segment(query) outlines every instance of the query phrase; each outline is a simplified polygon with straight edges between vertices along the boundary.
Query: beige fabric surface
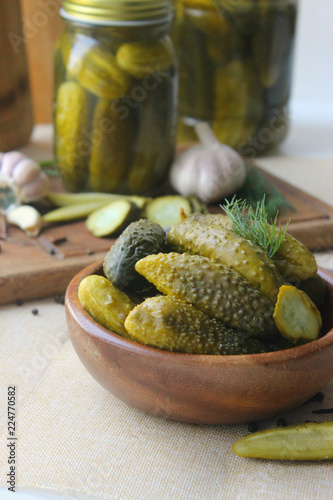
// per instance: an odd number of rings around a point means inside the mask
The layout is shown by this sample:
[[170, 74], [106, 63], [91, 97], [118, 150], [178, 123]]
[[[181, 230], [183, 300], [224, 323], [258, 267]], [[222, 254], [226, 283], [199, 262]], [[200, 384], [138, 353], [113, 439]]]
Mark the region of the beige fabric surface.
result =
[[[290, 463], [249, 460], [236, 457], [230, 448], [236, 440], [247, 433], [247, 426], [194, 426], [167, 421], [150, 416], [129, 407], [109, 394], [88, 374], [76, 355], [67, 334], [64, 307], [49, 299], [25, 304], [20, 307], [14, 305], [0, 307], [0, 487], [5, 485], [8, 466], [6, 414], [7, 386], [14, 384], [18, 389], [17, 412], [18, 491], [37, 489], [62, 493], [62, 498], [85, 500], [89, 498], [132, 500], [161, 499], [218, 499], [245, 500], [249, 499], [294, 500], [333, 499], [333, 463]], [[303, 422], [307, 419], [319, 421], [331, 419], [332, 415], [324, 416], [313, 415], [311, 410], [333, 406], [333, 379], [323, 390], [325, 397], [324, 403], [310, 403], [284, 416], [290, 424]], [[51, 128], [38, 129], [28, 151], [46, 159], [50, 153]], [[323, 188], [327, 199], [331, 186], [327, 179], [309, 175], [310, 169], [316, 166], [305, 165], [307, 176], [314, 182], [306, 184], [310, 193], [319, 195]], [[319, 263], [333, 270], [333, 252], [318, 255]], [[298, 168], [290, 169], [290, 178], [297, 184], [301, 159], [297, 161]], [[276, 419], [260, 423], [260, 429], [276, 426]], [[322, 172], [332, 172], [332, 161], [328, 159]], [[36, 316], [32, 315], [31, 310], [37, 307], [40, 313]], [[270, 158], [268, 168], [274, 163]]]

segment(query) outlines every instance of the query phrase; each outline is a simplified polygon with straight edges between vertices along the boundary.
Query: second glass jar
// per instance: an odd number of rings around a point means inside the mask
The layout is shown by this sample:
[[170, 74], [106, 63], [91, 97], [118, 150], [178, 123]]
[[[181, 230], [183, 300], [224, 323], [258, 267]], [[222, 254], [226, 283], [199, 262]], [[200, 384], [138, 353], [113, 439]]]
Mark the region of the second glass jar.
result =
[[287, 107], [290, 95], [296, 16], [297, 0], [177, 0], [177, 17], [174, 29], [179, 61], [180, 81], [178, 138], [179, 142], [190, 142], [196, 139], [193, 126], [198, 120], [208, 121], [220, 141], [238, 149], [240, 153], [252, 158], [275, 147], [285, 138], [288, 128], [288, 111]]
[[177, 75], [174, 50], [168, 34], [170, 18], [150, 23], [133, 23], [129, 26], [116, 23], [112, 26], [77, 21], [66, 15], [66, 29], [58, 43], [55, 58], [55, 99], [54, 114], [55, 136], [55, 153], [65, 187], [72, 191], [97, 191], [130, 194], [148, 194], [163, 183], [174, 156], [176, 133]]

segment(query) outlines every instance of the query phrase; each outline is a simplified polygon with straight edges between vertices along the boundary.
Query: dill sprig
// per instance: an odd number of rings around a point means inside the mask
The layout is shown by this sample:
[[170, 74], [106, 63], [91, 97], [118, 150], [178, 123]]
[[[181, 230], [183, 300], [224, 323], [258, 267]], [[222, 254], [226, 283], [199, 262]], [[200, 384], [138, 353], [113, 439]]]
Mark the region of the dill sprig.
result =
[[258, 201], [255, 209], [248, 205], [246, 200], [236, 199], [236, 196], [229, 202], [227, 200], [225, 205], [221, 207], [226, 213], [232, 222], [232, 230], [240, 236], [250, 241], [264, 250], [271, 259], [275, 255], [285, 237], [289, 223], [289, 221], [283, 231], [280, 224], [277, 223], [278, 211], [270, 225], [268, 219], [268, 215], [265, 204], [265, 195], [260, 202]]

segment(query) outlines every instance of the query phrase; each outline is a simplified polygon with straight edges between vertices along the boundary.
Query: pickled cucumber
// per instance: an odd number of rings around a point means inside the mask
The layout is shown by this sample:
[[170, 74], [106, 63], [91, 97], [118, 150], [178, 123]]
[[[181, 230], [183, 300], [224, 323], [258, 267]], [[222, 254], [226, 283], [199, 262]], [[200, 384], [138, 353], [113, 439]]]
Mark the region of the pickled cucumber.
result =
[[274, 309], [273, 304], [248, 282], [236, 272], [225, 266], [212, 261], [205, 257], [194, 255], [173, 253], [161, 254], [148, 256], [136, 262], [135, 269], [146, 278], [149, 282], [153, 283], [160, 292], [191, 304], [209, 316], [222, 322], [231, 328], [245, 332], [253, 336], [268, 337], [277, 331], [272, 317]]
[[71, 190], [78, 190], [85, 185], [90, 149], [85, 147], [87, 140], [84, 133], [90, 130], [89, 119], [89, 99], [85, 90], [80, 87], [75, 81], [70, 81], [62, 84], [59, 88], [57, 96], [55, 114], [55, 129], [56, 135], [55, 146], [55, 150], [57, 161], [64, 184]]
[[93, 119], [93, 130], [96, 137], [94, 141], [92, 141], [91, 156], [89, 164], [90, 184], [93, 190], [113, 193], [123, 191], [133, 154], [133, 151], [130, 145], [133, 143], [135, 135], [135, 124], [133, 114], [133, 110], [128, 110], [127, 117], [122, 117], [117, 111], [113, 101], [106, 99], [100, 99], [96, 106]]
[[87, 219], [86, 224], [87, 229], [96, 237], [103, 237], [118, 233], [131, 222], [137, 219], [139, 212], [138, 207], [126, 200], [115, 200], [91, 213]]
[[82, 66], [79, 71], [77, 77], [80, 84], [86, 89], [98, 97], [113, 100], [118, 99], [128, 91], [131, 79], [127, 72], [123, 71], [118, 65], [115, 57], [110, 52], [98, 47], [94, 47], [87, 52], [82, 62]]
[[147, 218], [163, 227], [167, 227], [182, 220], [182, 212], [185, 216], [191, 214], [192, 210], [190, 201], [184, 197], [176, 195], [171, 195], [169, 196], [164, 196], [156, 198], [147, 204], [145, 208], [145, 215]]
[[141, 220], [131, 223], [123, 232], [109, 251], [105, 258], [103, 267], [105, 275], [119, 290], [140, 291], [147, 288], [149, 284], [145, 278], [135, 271], [135, 265], [138, 260], [151, 254], [163, 252], [167, 250], [165, 233], [159, 225], [149, 220], [141, 219]]
[[307, 294], [293, 286], [281, 286], [279, 293], [273, 316], [277, 327], [282, 336], [294, 344], [301, 344], [315, 340], [319, 337], [320, 330], [322, 325], [322, 321], [320, 313], [315, 305], [307, 295]]
[[[305, 280], [316, 275], [318, 266], [315, 258], [311, 252], [300, 242], [287, 232], [282, 242], [272, 259], [275, 265], [283, 277], [287, 282], [293, 282], [296, 280]], [[221, 214], [208, 214], [203, 216], [198, 214], [190, 215], [188, 222], [192, 220], [209, 225], [215, 225], [227, 228], [231, 230], [233, 225], [228, 216]]]
[[289, 4], [288, 8], [283, 9], [271, 7], [266, 12], [262, 13], [259, 19], [259, 27], [253, 37], [252, 45], [254, 61], [256, 63], [263, 86], [267, 88], [272, 87], [277, 81], [280, 75], [284, 62], [290, 57], [293, 46], [293, 41], [295, 30], [296, 7]]
[[244, 278], [251, 283], [268, 299], [275, 304], [279, 289], [284, 282], [282, 277], [267, 254], [250, 242], [240, 237], [227, 228], [220, 226], [207, 225], [197, 222], [186, 220], [182, 222], [171, 226], [167, 237], [172, 250], [181, 253], [185, 252], [204, 256], [230, 267]]
[[212, 121], [214, 114], [214, 99], [212, 99], [212, 91], [214, 84], [213, 80], [214, 74], [214, 67], [213, 62], [209, 56], [208, 40], [205, 34], [199, 29], [194, 26], [189, 19], [184, 18], [177, 32], [175, 40], [179, 63], [179, 95], [182, 97], [179, 101], [179, 107], [180, 115], [184, 117], [191, 117], [191, 123], [185, 125], [193, 125], [196, 120]]
[[125, 43], [117, 50], [116, 59], [119, 67], [134, 77], [140, 79], [146, 75], [152, 73], [164, 71], [172, 66], [174, 62], [173, 52], [170, 44], [165, 40], [151, 41], [141, 41], [133, 43]]
[[116, 333], [129, 339], [133, 339], [124, 326], [125, 320], [129, 313], [137, 304], [124, 293], [115, 288], [106, 278], [96, 275], [90, 275], [82, 280], [79, 286], [78, 295], [82, 307], [100, 324], [111, 331]]
[[[140, 194], [150, 193], [153, 188], [160, 186], [166, 179], [168, 168], [172, 163], [175, 153], [175, 134], [176, 124], [173, 110], [176, 105], [176, 95], [173, 88], [172, 81], [169, 76], [163, 76], [163, 79], [154, 83], [154, 87], [144, 92], [145, 97], [135, 111], [134, 109], [135, 120], [137, 124], [137, 135], [133, 144], [133, 157], [127, 183], [128, 191]], [[142, 81], [142, 88], [145, 89], [144, 81]]]
[[237, 456], [274, 460], [322, 460], [333, 459], [333, 422], [325, 422], [317, 423], [312, 422], [294, 426], [280, 427], [259, 432], [246, 436], [236, 442], [233, 446], [233, 451]]
[[181, 352], [192, 354], [209, 354], [232, 355], [265, 352], [266, 348], [259, 340], [240, 335], [186, 303], [170, 297], [158, 296], [146, 300], [130, 312], [125, 322], [125, 327], [135, 340], [142, 344], [170, 351]]

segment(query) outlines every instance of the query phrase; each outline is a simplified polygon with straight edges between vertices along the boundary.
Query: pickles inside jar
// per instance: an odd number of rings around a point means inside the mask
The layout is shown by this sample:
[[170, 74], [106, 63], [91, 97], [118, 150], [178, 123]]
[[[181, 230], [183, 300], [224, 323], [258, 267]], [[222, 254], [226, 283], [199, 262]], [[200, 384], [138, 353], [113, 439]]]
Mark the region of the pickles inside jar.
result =
[[[178, 9], [175, 39], [183, 42], [177, 44], [180, 72], [179, 112], [178, 141], [183, 142], [190, 142], [196, 139], [193, 128], [197, 120], [208, 120], [219, 140], [235, 148], [241, 148], [242, 154], [253, 156], [275, 147], [285, 138], [287, 131], [285, 124], [281, 124], [273, 113], [278, 108], [283, 110], [281, 118], [285, 118], [290, 91], [295, 32], [296, 6], [293, 0], [271, 2], [265, 0], [232, 2], [218, 1], [181, 0], [182, 9]], [[260, 136], [259, 131], [268, 128], [272, 137], [267, 141], [265, 136]], [[187, 45], [185, 32], [191, 33], [192, 39]], [[204, 75], [204, 82], [200, 80], [199, 74]], [[235, 72], [235, 68], [240, 75], [240, 79]]]
[[55, 151], [62, 179], [66, 187], [71, 190], [78, 190], [84, 186], [86, 181], [90, 149], [87, 139], [84, 132], [90, 132], [90, 104], [89, 97], [84, 89], [74, 81], [69, 81], [64, 83], [59, 87], [56, 98], [55, 115]]
[[117, 101], [101, 98], [97, 103], [93, 118], [93, 130], [95, 135], [95, 139], [92, 144], [89, 166], [90, 187], [94, 191], [118, 192], [123, 189], [128, 174], [133, 153], [132, 145], [135, 137], [135, 125], [133, 111], [129, 109], [126, 117], [121, 117], [117, 110]]
[[[160, 186], [174, 157], [175, 146], [177, 75], [174, 51], [168, 33], [171, 18], [158, 10], [156, 18], [127, 23], [115, 21], [110, 25], [98, 24], [93, 18], [89, 24], [73, 23], [67, 19], [65, 31], [59, 42], [56, 57], [56, 85], [55, 142], [58, 159], [63, 160], [64, 153], [75, 151], [84, 147], [84, 155], [65, 163], [64, 174], [66, 187], [72, 191], [91, 190], [101, 192], [124, 194], [145, 193]], [[70, 112], [57, 112], [64, 109], [63, 103]], [[120, 11], [119, 18], [127, 13]], [[116, 5], [109, 14], [115, 13]]]

